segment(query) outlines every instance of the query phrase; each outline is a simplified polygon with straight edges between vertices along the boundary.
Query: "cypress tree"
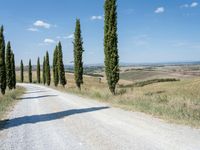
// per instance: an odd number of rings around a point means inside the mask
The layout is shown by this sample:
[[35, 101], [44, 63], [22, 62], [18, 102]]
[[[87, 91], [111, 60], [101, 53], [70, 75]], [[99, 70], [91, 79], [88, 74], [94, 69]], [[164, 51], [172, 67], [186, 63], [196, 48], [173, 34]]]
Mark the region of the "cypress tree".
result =
[[104, 24], [105, 22], [104, 29], [104, 44], [105, 62], [105, 69], [108, 85], [110, 90], [112, 94], [115, 94], [116, 84], [118, 83], [119, 79], [119, 63], [118, 48], [118, 44], [117, 25], [117, 9], [116, 0], [105, 0], [105, 7], [104, 5], [105, 13], [105, 17]]
[[32, 83], [32, 71], [31, 58], [29, 61], [29, 83]]
[[12, 74], [11, 79], [12, 77], [12, 90], [14, 88], [15, 90], [16, 86], [16, 78], [15, 65], [15, 57], [13, 51], [11, 51], [11, 62]]
[[38, 56], [37, 65], [37, 81], [40, 85], [41, 82], [40, 71], [40, 58]]
[[45, 86], [46, 82], [46, 68], [45, 70], [46, 66], [46, 59], [44, 55], [43, 64], [43, 83]]
[[22, 59], [21, 61], [20, 68], [20, 73], [21, 81], [23, 84], [24, 80], [24, 67]]
[[12, 72], [11, 57], [12, 54], [11, 53], [11, 48], [10, 41], [7, 43], [6, 54], [6, 71], [7, 81], [7, 85], [10, 90], [13, 88], [12, 81], [14, 79], [10, 78], [12, 77]]
[[74, 71], [75, 81], [78, 88], [81, 89], [81, 84], [83, 84], [83, 70], [82, 53], [84, 52], [83, 47], [83, 43], [81, 33], [81, 28], [80, 21], [78, 18], [76, 21], [76, 26], [74, 36], [75, 38], [73, 43], [74, 45]]
[[51, 81], [51, 75], [50, 70], [49, 57], [48, 50], [46, 53], [46, 68], [45, 66], [46, 71], [45, 69], [46, 75], [46, 80], [48, 87], [50, 85]]
[[58, 68], [58, 48], [57, 45], [54, 51], [53, 60], [53, 72], [54, 84], [57, 88], [57, 86], [59, 82]]
[[4, 96], [5, 93], [6, 87], [6, 73], [5, 58], [5, 42], [3, 32], [4, 31], [3, 26], [1, 26], [0, 33], [0, 84], [1, 92]]
[[59, 78], [60, 84], [64, 87], [65, 86], [67, 82], [65, 76], [65, 71], [63, 61], [62, 46], [60, 41], [58, 44], [58, 64]]

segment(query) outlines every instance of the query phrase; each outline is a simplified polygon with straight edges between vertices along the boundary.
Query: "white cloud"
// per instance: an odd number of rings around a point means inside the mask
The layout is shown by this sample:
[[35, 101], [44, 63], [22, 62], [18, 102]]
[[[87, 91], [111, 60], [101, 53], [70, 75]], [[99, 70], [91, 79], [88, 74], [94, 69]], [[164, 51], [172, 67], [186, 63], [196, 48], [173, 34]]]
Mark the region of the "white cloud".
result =
[[193, 2], [190, 4], [185, 4], [181, 5], [181, 8], [194, 8], [198, 6], [199, 4], [197, 2]]
[[165, 9], [164, 7], [159, 7], [153, 12], [158, 13], [164, 13]]
[[196, 7], [198, 6], [198, 3], [196, 2], [192, 2], [194, 3], [191, 3], [190, 7], [193, 7], [191, 8]]
[[36, 28], [29, 28], [26, 30], [34, 32], [36, 32], [40, 31]]
[[91, 20], [103, 20], [103, 16], [93, 16], [92, 15]]
[[49, 38], [45, 38], [47, 39], [44, 39], [44, 43], [48, 44], [52, 44], [56, 42], [55, 40]]
[[40, 27], [48, 29], [52, 26], [50, 24], [40, 20], [37, 20], [33, 25], [37, 27]]
[[74, 34], [70, 34], [69, 36], [62, 37], [65, 39], [74, 39]]

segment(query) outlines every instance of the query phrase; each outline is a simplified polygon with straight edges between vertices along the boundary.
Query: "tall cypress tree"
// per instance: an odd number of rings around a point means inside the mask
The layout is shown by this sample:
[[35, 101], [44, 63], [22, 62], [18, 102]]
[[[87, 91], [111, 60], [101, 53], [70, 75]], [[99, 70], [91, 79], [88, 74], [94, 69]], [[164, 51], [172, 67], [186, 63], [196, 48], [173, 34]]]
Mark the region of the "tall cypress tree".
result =
[[29, 61], [29, 83], [32, 83], [32, 71], [31, 58]]
[[13, 51], [11, 51], [11, 62], [12, 74], [11, 79], [12, 77], [12, 88], [14, 88], [15, 90], [16, 86], [16, 78], [15, 65], [15, 57]]
[[11, 79], [12, 75], [12, 71], [11, 58], [11, 54], [12, 56], [11, 52], [11, 48], [10, 41], [7, 43], [6, 54], [6, 71], [7, 81], [7, 85], [10, 90], [13, 88], [12, 81], [12, 77]]
[[1, 92], [4, 96], [5, 93], [6, 87], [6, 73], [5, 58], [5, 42], [3, 32], [4, 31], [3, 26], [1, 26], [0, 33], [0, 84]]
[[81, 89], [81, 84], [83, 84], [83, 70], [82, 53], [84, 52], [83, 47], [83, 43], [81, 33], [81, 28], [80, 21], [78, 18], [76, 21], [76, 26], [74, 36], [75, 38], [73, 43], [74, 45], [74, 71], [75, 81], [78, 88]]
[[23, 84], [24, 80], [24, 68], [23, 61], [21, 59], [20, 68], [20, 75], [21, 81]]
[[44, 55], [43, 64], [43, 83], [45, 86], [46, 82], [46, 68], [45, 70], [46, 66], [46, 59]]
[[58, 64], [59, 78], [60, 84], [64, 87], [65, 86], [67, 82], [65, 76], [65, 70], [63, 62], [63, 61], [62, 46], [60, 41], [58, 44]]
[[40, 58], [38, 56], [37, 65], [37, 81], [40, 85], [41, 82], [40, 71]]
[[59, 82], [58, 68], [58, 48], [57, 45], [54, 51], [53, 60], [53, 72], [54, 84], [57, 88], [57, 86]]
[[50, 85], [51, 81], [51, 75], [50, 70], [49, 57], [48, 50], [46, 53], [46, 68], [45, 66], [46, 70], [46, 80], [48, 87]]
[[104, 44], [105, 62], [105, 69], [108, 85], [110, 90], [112, 94], [115, 94], [116, 84], [118, 83], [119, 79], [119, 63], [118, 48], [118, 44], [117, 25], [117, 9], [116, 0], [105, 0], [105, 7], [104, 5], [105, 13], [105, 17], [104, 24], [105, 22], [104, 29]]

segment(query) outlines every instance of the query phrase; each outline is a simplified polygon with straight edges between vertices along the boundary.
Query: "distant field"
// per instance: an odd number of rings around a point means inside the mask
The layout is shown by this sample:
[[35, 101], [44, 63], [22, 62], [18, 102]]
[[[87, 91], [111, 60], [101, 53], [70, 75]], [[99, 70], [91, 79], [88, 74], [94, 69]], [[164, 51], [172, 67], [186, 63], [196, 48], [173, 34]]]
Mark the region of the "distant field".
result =
[[[108, 89], [105, 78], [100, 78], [98, 77], [84, 76], [84, 82], [81, 93], [76, 87], [73, 74], [66, 74], [67, 82], [68, 80], [67, 88], [58, 87], [57, 89], [65, 92], [69, 92], [101, 101], [110, 103], [115, 106], [125, 109], [133, 111], [138, 111], [142, 112], [173, 122], [190, 125], [196, 127], [200, 127], [200, 91], [199, 93], [200, 85], [200, 77], [196, 74], [189, 74], [195, 70], [191, 69], [185, 70], [180, 71], [180, 67], [168, 67], [160, 68], [154, 68], [150, 70], [140, 69], [136, 69], [125, 71], [124, 69], [121, 74], [121, 79], [117, 88], [117, 96], [111, 95]], [[141, 85], [143, 86], [131, 86], [127, 88], [127, 86], [126, 86], [135, 83]], [[34, 80], [36, 80], [36, 74], [34, 71], [33, 75]], [[173, 69], [177, 69], [178, 71], [173, 71]], [[125, 85], [124, 89], [121, 85]], [[174, 80], [169, 79], [174, 77]], [[52, 88], [54, 88], [53, 83], [52, 84]], [[17, 73], [19, 78], [19, 71], [18, 73]], [[186, 72], [183, 75], [182, 72]], [[27, 72], [26, 75], [27, 78]]]
[[191, 65], [189, 66], [186, 65], [182, 66], [172, 66], [154, 67], [143, 67], [138, 69], [137, 67], [131, 67], [129, 68], [125, 67], [125, 70], [123, 67], [120, 75], [120, 79], [131, 81], [136, 81], [153, 79], [162, 78], [179, 78], [183, 79], [187, 78], [191, 78], [200, 76], [200, 66], [198, 65]]

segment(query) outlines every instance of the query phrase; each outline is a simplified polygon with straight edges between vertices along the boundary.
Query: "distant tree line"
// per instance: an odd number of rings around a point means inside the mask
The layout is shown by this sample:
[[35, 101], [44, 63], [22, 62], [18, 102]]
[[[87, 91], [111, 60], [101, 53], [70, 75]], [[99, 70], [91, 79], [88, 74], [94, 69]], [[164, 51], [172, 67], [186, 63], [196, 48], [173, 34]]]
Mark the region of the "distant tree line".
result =
[[1, 93], [4, 95], [6, 91], [7, 87], [10, 91], [11, 90], [16, 88], [16, 80], [15, 63], [15, 58], [13, 50], [12, 50], [10, 41], [9, 40], [6, 46], [4, 36], [4, 30], [3, 26], [1, 26], [0, 33], [0, 83]]
[[[104, 30], [104, 47], [105, 61], [104, 59], [105, 66], [105, 70], [108, 86], [112, 94], [116, 94], [116, 86], [119, 80], [119, 63], [118, 46], [117, 23], [117, 7], [116, 0], [105, 0], [104, 11], [105, 9]], [[9, 41], [7, 45], [7, 49], [6, 58], [5, 57], [5, 43], [3, 33], [3, 27], [1, 27], [0, 38], [0, 75], [1, 91], [4, 95], [7, 84], [9, 89], [15, 88], [16, 83], [14, 67], [15, 67], [14, 59], [14, 55], [11, 49], [10, 43]], [[77, 88], [81, 90], [81, 86], [83, 83], [83, 64], [82, 57], [84, 50], [83, 45], [83, 41], [81, 29], [81, 24], [79, 19], [77, 19], [75, 28], [73, 45], [74, 49], [74, 77]], [[58, 86], [59, 84], [64, 87], [67, 83], [64, 66], [63, 59], [62, 45], [59, 41], [54, 50], [53, 55], [52, 73], [54, 86]], [[43, 64], [41, 70], [40, 58], [38, 56], [37, 63], [37, 83], [42, 83], [49, 86], [51, 85], [51, 70], [48, 51], [46, 51], [46, 54], [43, 59]], [[28, 74], [29, 82], [32, 83], [32, 69], [31, 58], [29, 61]], [[21, 82], [24, 82], [24, 67], [23, 60], [21, 60], [20, 69]], [[42, 79], [41, 76], [41, 71], [42, 69]], [[12, 77], [6, 79], [7, 77]]]
[[[78, 88], [81, 89], [81, 84], [83, 84], [83, 69], [82, 54], [84, 50], [83, 49], [83, 42], [81, 34], [81, 28], [80, 21], [78, 18], [76, 21], [76, 26], [74, 34], [74, 43], [73, 41], [74, 49], [74, 71], [75, 69], [74, 77]], [[64, 88], [67, 83], [66, 77], [65, 74], [65, 70], [63, 60], [63, 58], [62, 45], [59, 41], [55, 48], [53, 56], [53, 66], [52, 64], [53, 70], [53, 81], [55, 86], [57, 87], [59, 84], [63, 86]], [[43, 60], [42, 75], [42, 80], [44, 85], [46, 85], [50, 86], [51, 82], [51, 69], [49, 59], [49, 55], [48, 50], [45, 55]], [[40, 59], [38, 56], [37, 65], [37, 83], [41, 83], [41, 70]], [[32, 83], [32, 70], [31, 59], [29, 60], [28, 75], [29, 79], [29, 83]], [[20, 70], [21, 72], [21, 82], [24, 82], [24, 69], [23, 60], [21, 60]]]

